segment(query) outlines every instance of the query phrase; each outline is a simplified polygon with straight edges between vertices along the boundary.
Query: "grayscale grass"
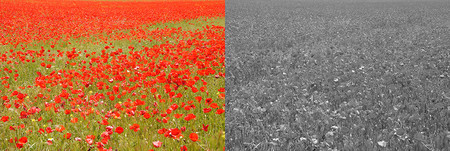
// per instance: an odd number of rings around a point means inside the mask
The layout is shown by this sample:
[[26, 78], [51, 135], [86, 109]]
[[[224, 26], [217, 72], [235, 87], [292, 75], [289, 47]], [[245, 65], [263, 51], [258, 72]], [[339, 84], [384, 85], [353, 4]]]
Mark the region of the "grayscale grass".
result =
[[357, 2], [342, 3], [257, 1], [226, 1], [226, 150], [409, 150], [449, 150], [450, 126], [450, 2], [373, 2], [369, 3]]

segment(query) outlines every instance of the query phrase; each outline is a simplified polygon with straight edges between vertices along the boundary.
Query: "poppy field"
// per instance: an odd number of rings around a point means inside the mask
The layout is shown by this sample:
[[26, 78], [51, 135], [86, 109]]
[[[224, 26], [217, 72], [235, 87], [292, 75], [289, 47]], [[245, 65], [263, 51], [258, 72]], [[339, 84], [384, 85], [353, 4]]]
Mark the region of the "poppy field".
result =
[[0, 135], [0, 148], [4, 150], [184, 150], [224, 150], [225, 142], [225, 1], [132, 1], [32, 1], [0, 1]]
[[273, 1], [240, 1], [226, 0], [226, 7], [226, 112], [226, 150], [248, 150], [367, 151], [450, 151], [450, 20], [449, 1], [434, 2], [426, 1], [421, 2], [368, 0], [364, 2], [347, 0], [333, 1], [295, 1], [291, 0]]

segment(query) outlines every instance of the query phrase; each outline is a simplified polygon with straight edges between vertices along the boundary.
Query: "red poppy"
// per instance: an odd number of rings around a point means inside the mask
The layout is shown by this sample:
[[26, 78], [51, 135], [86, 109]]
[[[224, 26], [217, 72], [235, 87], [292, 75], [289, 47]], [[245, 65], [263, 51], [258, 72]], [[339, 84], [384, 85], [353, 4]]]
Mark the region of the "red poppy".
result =
[[174, 114], [174, 117], [178, 119], [179, 118], [183, 116], [183, 114]]
[[154, 93], [158, 90], [156, 88], [152, 88], [151, 91], [151, 93]]
[[118, 126], [115, 130], [116, 133], [121, 134], [124, 130], [122, 127]]
[[4, 122], [5, 122], [9, 120], [9, 117], [8, 116], [4, 116], [0, 119]]
[[47, 140], [46, 144], [47, 142], [47, 145], [52, 145], [53, 144], [52, 140]]
[[74, 117], [76, 118], [72, 118], [70, 121], [73, 123], [77, 123], [78, 122], [78, 118]]
[[72, 134], [70, 133], [66, 133], [64, 136], [64, 138], [69, 139], [70, 139], [70, 138]]
[[209, 112], [213, 110], [210, 108], [204, 108], [203, 111], [204, 113], [208, 113]]
[[201, 92], [205, 92], [206, 88], [207, 87], [202, 86], [204, 87], [200, 87], [200, 90]]
[[197, 93], [198, 91], [198, 89], [194, 87], [191, 87], [191, 89], [193, 93]]
[[22, 118], [27, 118], [28, 114], [26, 111], [23, 111], [20, 113], [20, 117], [18, 118], [24, 119]]
[[65, 127], [62, 125], [60, 125], [55, 128], [56, 131], [61, 132], [65, 130]]
[[198, 134], [194, 133], [191, 133], [189, 136], [190, 139], [194, 142], [198, 141]]
[[109, 122], [105, 119], [100, 122], [98, 122], [99, 124], [104, 125], [109, 125]]
[[41, 128], [40, 128], [38, 132], [41, 134], [46, 132], [45, 131], [45, 130]]
[[197, 117], [193, 114], [188, 114], [184, 119], [187, 121], [189, 121], [196, 118]]
[[27, 139], [28, 141], [27, 137], [23, 137], [19, 139], [19, 142], [23, 144], [27, 143]]
[[95, 136], [93, 135], [88, 135], [87, 134], [86, 139], [85, 141], [90, 145], [92, 145], [94, 142]]
[[[16, 147], [20, 149], [21, 148], [23, 147], [25, 143], [27, 143], [28, 140], [27, 137], [23, 137], [19, 139], [18, 142], [18, 143], [16, 143]], [[15, 141], [17, 142], [17, 138], [15, 138]], [[12, 142], [12, 139], [9, 141]]]
[[20, 149], [22, 148], [24, 144], [20, 143], [16, 143], [16, 147]]
[[208, 129], [209, 125], [206, 125], [202, 124], [202, 130], [206, 131], [204, 132], [208, 131]]
[[49, 127], [48, 127], [44, 130], [48, 133], [52, 133], [54, 131]]
[[225, 110], [223, 109], [218, 109], [216, 112], [216, 114], [221, 114], [225, 112]]
[[208, 105], [212, 103], [212, 98], [207, 98], [206, 100], [205, 98], [205, 103]]
[[187, 151], [187, 148], [184, 144], [181, 148], [180, 146], [180, 151]]
[[225, 94], [224, 93], [220, 93], [219, 96], [220, 97], [218, 98], [225, 99]]
[[107, 126], [106, 129], [106, 133], [107, 131], [110, 136], [113, 132], [113, 128], [114, 130], [113, 126]]
[[160, 129], [158, 131], [159, 134], [163, 134], [168, 130], [164, 128]]
[[162, 143], [163, 142], [157, 141], [156, 141], [152, 143], [154, 147], [158, 148], [161, 147]]
[[144, 116], [144, 118], [148, 119], [152, 116], [148, 113], [145, 113]]
[[210, 106], [210, 107], [215, 109], [219, 107], [218, 106], [217, 103], [212, 103]]
[[170, 129], [169, 132], [171, 135], [177, 135], [181, 133], [181, 131], [177, 128], [172, 128], [174, 129]]
[[130, 129], [135, 131], [136, 132], [140, 130], [140, 125], [138, 124], [132, 124], [134, 125], [130, 126]]

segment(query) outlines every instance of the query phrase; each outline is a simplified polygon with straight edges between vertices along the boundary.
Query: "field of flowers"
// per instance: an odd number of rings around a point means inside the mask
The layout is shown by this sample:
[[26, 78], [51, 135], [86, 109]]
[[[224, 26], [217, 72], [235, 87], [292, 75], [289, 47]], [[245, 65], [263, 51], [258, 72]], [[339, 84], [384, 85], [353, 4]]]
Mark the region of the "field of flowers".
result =
[[450, 20], [449, 2], [360, 2], [319, 2], [291, 0], [269, 1], [240, 1], [226, 0], [226, 7], [226, 123], [226, 150], [271, 150], [378, 151], [450, 151]]
[[28, 150], [223, 150], [225, 145], [225, 17], [225, 1], [165, 1], [136, 2], [126, 1], [32, 1], [0, 1], [0, 135], [0, 149], [5, 150], [23, 149]]

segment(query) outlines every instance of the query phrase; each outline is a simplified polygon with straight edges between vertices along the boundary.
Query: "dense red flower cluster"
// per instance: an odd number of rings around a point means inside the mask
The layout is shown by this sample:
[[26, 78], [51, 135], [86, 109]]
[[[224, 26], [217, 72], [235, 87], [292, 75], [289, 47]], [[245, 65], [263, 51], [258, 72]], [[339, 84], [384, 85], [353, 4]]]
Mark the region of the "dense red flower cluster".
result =
[[[194, 19], [200, 17], [224, 17], [225, 13], [225, 5], [224, 1], [194, 1], [160, 2], [130, 2], [112, 1], [108, 2], [96, 1], [36, 1], [32, 0], [30, 1], [0, 1], [0, 44], [11, 44], [16, 45], [20, 43], [26, 43], [34, 41], [59, 40], [65, 40], [82, 37], [87, 37], [94, 36], [99, 33], [106, 34], [112, 34], [116, 30], [140, 28], [142, 25], [147, 24]], [[117, 36], [122, 36], [118, 33]]]

